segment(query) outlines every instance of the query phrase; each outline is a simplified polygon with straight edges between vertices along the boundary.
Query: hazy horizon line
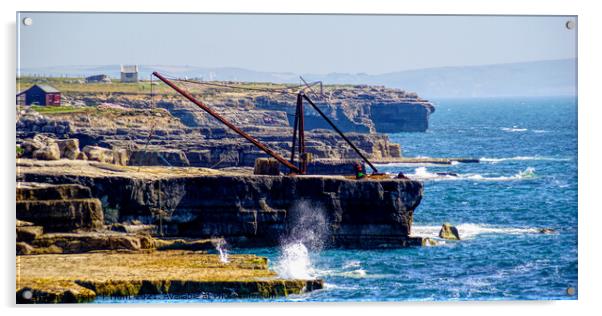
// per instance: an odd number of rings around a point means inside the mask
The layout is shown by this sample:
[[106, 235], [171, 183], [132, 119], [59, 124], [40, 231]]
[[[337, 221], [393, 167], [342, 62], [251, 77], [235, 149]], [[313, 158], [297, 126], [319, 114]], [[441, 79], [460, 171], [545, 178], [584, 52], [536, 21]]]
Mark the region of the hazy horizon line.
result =
[[[341, 74], [362, 75], [374, 76], [390, 74], [403, 72], [439, 69], [478, 67], [497, 66], [523, 64], [546, 62], [565, 61], [573, 60], [577, 61], [579, 58], [569, 57], [568, 58], [532, 60], [513, 62], [479, 64], [473, 64], [449, 66], [437, 66], [417, 68], [411, 68], [400, 70], [378, 73], [356, 72], [333, 72], [321, 73], [303, 72], [303, 73], [288, 71], [279, 71], [259, 70], [252, 68], [248, 68], [241, 66], [205, 66], [185, 64], [137, 64], [137, 66], [152, 67], [150, 66], [169, 67], [221, 69], [238, 69], [256, 72], [265, 73], [290, 74], [293, 75], [300, 74], [323, 75]], [[15, 69], [18, 73], [25, 70], [46, 69], [68, 67], [103, 67], [117, 65], [130, 65], [128, 64], [108, 63], [110, 64], [83, 64], [63, 65], [47, 66], [25, 67]]]

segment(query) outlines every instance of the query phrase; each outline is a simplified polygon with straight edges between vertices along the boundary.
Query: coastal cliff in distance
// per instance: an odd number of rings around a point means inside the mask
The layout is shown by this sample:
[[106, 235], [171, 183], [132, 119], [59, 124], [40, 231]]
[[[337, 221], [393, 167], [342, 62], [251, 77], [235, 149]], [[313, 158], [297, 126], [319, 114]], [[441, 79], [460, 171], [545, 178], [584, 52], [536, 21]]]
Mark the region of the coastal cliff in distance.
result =
[[[311, 91], [306, 89], [305, 94], [344, 132], [351, 132], [373, 134], [377, 133], [422, 132], [427, 131], [429, 118], [435, 109], [432, 103], [420, 97], [417, 93], [388, 87], [382, 85], [348, 84], [327, 84], [322, 87], [314, 86]], [[153, 82], [154, 99], [151, 95], [151, 86], [149, 81], [129, 84], [123, 84], [115, 81], [102, 83], [86, 83], [82, 78], [24, 77], [17, 80], [19, 92], [35, 84], [48, 84], [61, 91], [64, 105], [82, 106], [105, 105], [141, 109], [159, 107], [166, 109], [186, 126], [191, 128], [206, 127], [222, 127], [221, 124], [161, 83]], [[297, 85], [262, 82], [249, 83], [232, 81], [218, 81], [204, 82], [199, 78], [202, 84], [179, 83], [198, 98], [216, 110], [227, 119], [241, 127], [257, 128], [258, 126], [274, 128], [292, 128], [296, 105], [296, 92], [302, 88]], [[331, 130], [331, 126], [308, 105], [306, 105], [305, 130], [326, 129]]]
[[[429, 117], [435, 110], [433, 104], [426, 100], [421, 98], [415, 93], [397, 89], [393, 89], [382, 86], [356, 85], [338, 85], [326, 87], [321, 95], [311, 93], [310, 96], [321, 110], [335, 122], [339, 128], [345, 132], [374, 133], [422, 132], [427, 131]], [[256, 96], [254, 104], [260, 109], [286, 111], [291, 125], [293, 121], [295, 108], [290, 99], [280, 95]], [[329, 125], [313, 109], [307, 108], [305, 121], [306, 129], [330, 129]]]
[[[145, 81], [134, 83], [87, 83], [77, 78], [57, 78], [28, 77], [18, 79], [17, 84], [20, 91], [36, 84], [47, 84], [62, 92], [62, 106], [24, 106], [20, 108], [16, 128], [18, 146], [42, 133], [55, 139], [77, 139], [82, 148], [93, 146], [120, 151], [127, 150], [129, 165], [160, 165], [220, 168], [244, 166], [253, 167], [256, 158], [268, 156], [218, 121], [186, 100], [162, 83]], [[408, 132], [424, 132], [428, 127], [429, 116], [435, 111], [433, 105], [412, 92], [380, 86], [354, 85], [325, 85], [322, 89], [308, 95], [315, 103], [368, 158], [376, 160], [402, 157], [403, 151], [400, 144], [393, 143], [385, 133]], [[296, 101], [296, 92], [274, 93], [270, 91], [297, 91], [286, 85], [269, 83], [229, 83], [246, 89], [234, 89], [222, 86], [228, 83], [190, 84], [180, 82], [185, 88], [228, 120], [282, 155], [290, 155], [292, 130]], [[305, 108], [306, 150], [316, 159], [357, 159], [357, 153], [307, 104]]]

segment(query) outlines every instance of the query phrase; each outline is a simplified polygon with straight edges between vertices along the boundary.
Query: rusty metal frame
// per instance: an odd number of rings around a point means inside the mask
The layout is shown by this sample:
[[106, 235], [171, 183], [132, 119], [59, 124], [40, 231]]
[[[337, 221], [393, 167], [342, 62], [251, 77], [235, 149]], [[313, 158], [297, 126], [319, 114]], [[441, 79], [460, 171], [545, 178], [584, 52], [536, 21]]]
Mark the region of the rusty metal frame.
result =
[[309, 103], [317, 113], [321, 115], [325, 120], [347, 143], [373, 170], [373, 173], [378, 173], [377, 169], [364, 155], [345, 135], [318, 107], [306, 94], [300, 93], [299, 94], [302, 98], [309, 102]]
[[[153, 72], [153, 75], [162, 81], [181, 95], [215, 118], [235, 132], [246, 139], [260, 149], [275, 159], [295, 173], [304, 174], [304, 170], [299, 168], [259, 141], [240, 129], [202, 102], [193, 97], [190, 93], [182, 89], [166, 78], [157, 72]], [[304, 149], [304, 143], [302, 140], [299, 147]], [[300, 133], [300, 137], [303, 136], [303, 131], [301, 128]], [[301, 124], [303, 121], [301, 117]]]

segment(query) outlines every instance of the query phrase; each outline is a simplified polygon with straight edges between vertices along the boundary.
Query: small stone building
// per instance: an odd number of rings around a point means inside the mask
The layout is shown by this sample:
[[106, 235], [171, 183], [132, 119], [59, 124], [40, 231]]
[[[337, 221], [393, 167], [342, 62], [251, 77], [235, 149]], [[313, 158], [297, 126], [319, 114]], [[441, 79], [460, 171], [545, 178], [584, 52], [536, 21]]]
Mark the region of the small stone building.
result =
[[138, 66], [136, 65], [121, 65], [121, 82], [126, 82], [124, 83], [133, 82], [138, 82]]
[[17, 94], [17, 104], [24, 105], [40, 105], [61, 106], [61, 95], [60, 91], [53, 87], [48, 85], [42, 84], [37, 84]]
[[111, 81], [111, 80], [108, 75], [102, 74], [98, 74], [100, 75], [95, 75], [86, 77], [85, 80], [86, 83], [110, 83]]

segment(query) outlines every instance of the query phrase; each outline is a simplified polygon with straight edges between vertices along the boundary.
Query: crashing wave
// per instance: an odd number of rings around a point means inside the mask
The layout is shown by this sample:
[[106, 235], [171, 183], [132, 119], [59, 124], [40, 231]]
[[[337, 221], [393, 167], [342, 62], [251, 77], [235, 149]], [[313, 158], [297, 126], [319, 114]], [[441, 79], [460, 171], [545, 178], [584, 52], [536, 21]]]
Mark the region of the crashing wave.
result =
[[407, 176], [413, 179], [422, 180], [444, 181], [459, 180], [493, 181], [508, 181], [526, 179], [535, 177], [535, 169], [531, 167], [525, 169], [512, 176], [506, 176], [490, 177], [484, 176], [480, 174], [461, 174], [445, 172], [441, 173], [442, 172], [437, 173], [429, 172], [426, 167], [420, 167], [415, 169], [415, 174], [407, 174]]
[[508, 161], [567, 161], [571, 159], [569, 158], [558, 158], [554, 157], [534, 156], [515, 156], [517, 157], [499, 158], [491, 158], [485, 157], [479, 158], [480, 162], [486, 162], [494, 164], [496, 163]]
[[[456, 226], [462, 239], [470, 239], [482, 234], [509, 234], [513, 235], [526, 234], [531, 234], [540, 233], [542, 229], [531, 227], [498, 227], [486, 224], [464, 223]], [[412, 236], [431, 237], [437, 238], [440, 230], [442, 226], [426, 225], [428, 226], [414, 225], [412, 228]]]
[[275, 270], [280, 277], [287, 279], [315, 279], [315, 271], [313, 270], [308, 250], [301, 242], [285, 245], [282, 249], [282, 253], [275, 268]]
[[317, 275], [317, 271], [313, 268], [310, 256], [310, 250], [317, 254], [323, 248], [329, 234], [329, 228], [324, 210], [320, 205], [306, 200], [301, 200], [296, 202], [289, 212], [291, 229], [288, 235], [282, 241], [281, 254], [276, 265], [275, 269], [279, 276], [286, 279], [315, 279]]

